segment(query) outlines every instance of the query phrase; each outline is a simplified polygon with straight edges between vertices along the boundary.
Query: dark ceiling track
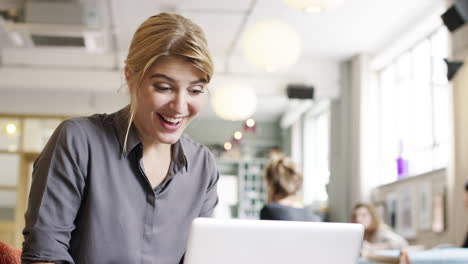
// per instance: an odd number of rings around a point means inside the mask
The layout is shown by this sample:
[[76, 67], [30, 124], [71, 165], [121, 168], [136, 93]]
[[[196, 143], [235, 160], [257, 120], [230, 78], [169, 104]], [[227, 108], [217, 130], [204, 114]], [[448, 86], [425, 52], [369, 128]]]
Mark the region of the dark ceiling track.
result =
[[234, 38], [231, 43], [231, 44], [228, 49], [225, 62], [225, 73], [229, 73], [230, 71], [229, 67], [229, 63], [233, 55], [235, 49], [241, 38], [242, 34], [249, 19], [257, 3], [257, 0], [252, 0], [250, 3], [249, 7], [245, 13], [244, 17], [237, 31], [234, 36]]

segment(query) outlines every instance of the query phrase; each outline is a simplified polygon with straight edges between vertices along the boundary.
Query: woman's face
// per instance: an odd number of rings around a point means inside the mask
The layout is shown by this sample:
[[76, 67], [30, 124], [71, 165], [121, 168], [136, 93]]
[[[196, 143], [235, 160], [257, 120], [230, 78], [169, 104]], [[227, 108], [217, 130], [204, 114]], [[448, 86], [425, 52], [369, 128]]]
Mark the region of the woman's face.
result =
[[356, 211], [356, 222], [362, 224], [366, 230], [367, 229], [372, 225], [372, 217], [369, 211], [366, 207], [359, 207]]
[[178, 141], [186, 127], [190, 123], [200, 110], [203, 104], [206, 81], [204, 73], [189, 63], [184, 58], [173, 56], [163, 56], [157, 60], [153, 66], [146, 73], [137, 92], [137, 106], [134, 121], [136, 127], [139, 135], [144, 142], [169, 144], [173, 144]]

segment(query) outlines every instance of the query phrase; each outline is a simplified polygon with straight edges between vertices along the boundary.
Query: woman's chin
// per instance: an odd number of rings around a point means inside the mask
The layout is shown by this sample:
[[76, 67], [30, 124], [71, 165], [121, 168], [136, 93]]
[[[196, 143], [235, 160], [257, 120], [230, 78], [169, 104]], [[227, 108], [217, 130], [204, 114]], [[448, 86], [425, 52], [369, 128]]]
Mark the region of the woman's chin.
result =
[[174, 144], [180, 139], [181, 135], [181, 133], [177, 133], [177, 134], [162, 135], [158, 135], [158, 141], [164, 144]]

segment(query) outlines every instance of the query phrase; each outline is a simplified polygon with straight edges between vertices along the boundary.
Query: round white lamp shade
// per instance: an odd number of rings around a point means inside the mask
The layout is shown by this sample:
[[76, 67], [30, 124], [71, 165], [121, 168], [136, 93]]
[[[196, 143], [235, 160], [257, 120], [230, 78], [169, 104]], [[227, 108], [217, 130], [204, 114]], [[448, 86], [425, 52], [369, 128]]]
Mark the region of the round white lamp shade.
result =
[[261, 69], [269, 72], [273, 72], [286, 69], [293, 65], [298, 60], [301, 50], [301, 41], [296, 31], [290, 26], [282, 21], [270, 19], [268, 20], [263, 20], [256, 23], [247, 29], [243, 37], [242, 44], [244, 54], [247, 60]]
[[225, 120], [236, 121], [240, 120], [244, 120], [250, 117], [255, 113], [257, 100], [256, 95], [253, 89], [245, 84], [235, 83], [228, 83], [223, 85], [216, 87], [211, 98], [211, 104], [215, 113], [221, 118]]
[[291, 8], [298, 9], [302, 11], [309, 12], [320, 12], [335, 8], [341, 4], [342, 4], [343, 0], [282, 0]]

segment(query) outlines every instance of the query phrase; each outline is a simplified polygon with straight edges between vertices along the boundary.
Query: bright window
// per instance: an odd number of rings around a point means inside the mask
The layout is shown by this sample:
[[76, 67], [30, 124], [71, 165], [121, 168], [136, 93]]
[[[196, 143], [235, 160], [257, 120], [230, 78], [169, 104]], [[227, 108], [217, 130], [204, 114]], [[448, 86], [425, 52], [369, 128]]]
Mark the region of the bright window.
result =
[[[380, 185], [397, 180], [400, 173], [409, 176], [416, 175], [447, 166], [449, 131], [449, 85], [446, 78], [446, 67], [442, 59], [448, 57], [448, 34], [445, 28], [441, 28], [396, 57], [393, 61], [378, 72], [378, 82], [379, 92], [378, 96], [380, 117], [376, 125], [379, 129], [379, 163]], [[406, 165], [398, 164], [397, 160], [400, 156], [405, 161]]]
[[326, 189], [326, 185], [328, 184], [330, 175], [329, 168], [329, 149], [330, 121], [329, 102], [321, 102], [323, 103], [316, 104], [310, 112], [305, 115], [304, 122], [304, 159], [303, 163], [304, 183], [303, 193], [304, 203], [307, 205], [311, 205], [317, 209], [325, 205], [328, 199], [328, 195]]

